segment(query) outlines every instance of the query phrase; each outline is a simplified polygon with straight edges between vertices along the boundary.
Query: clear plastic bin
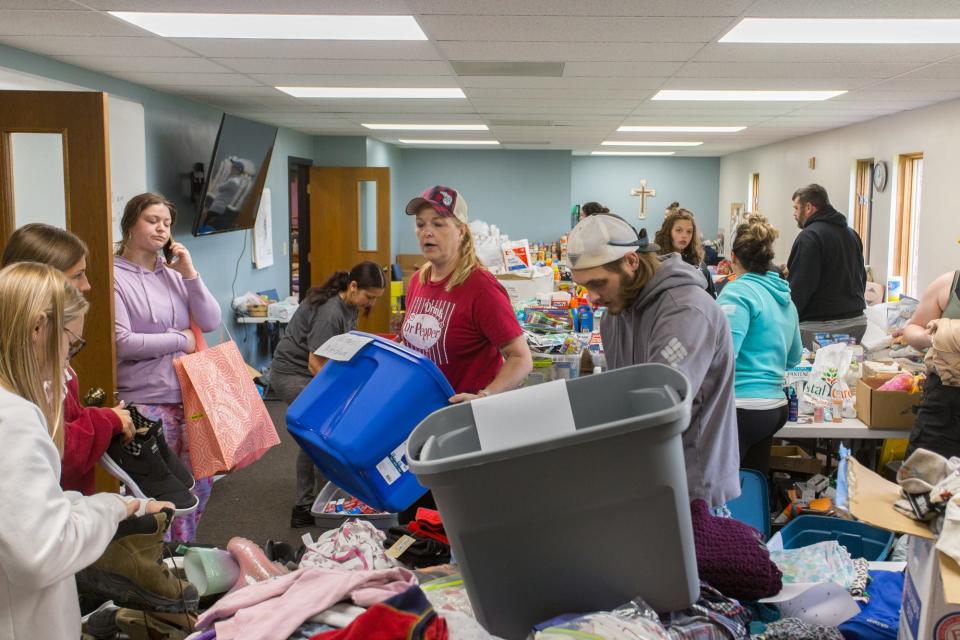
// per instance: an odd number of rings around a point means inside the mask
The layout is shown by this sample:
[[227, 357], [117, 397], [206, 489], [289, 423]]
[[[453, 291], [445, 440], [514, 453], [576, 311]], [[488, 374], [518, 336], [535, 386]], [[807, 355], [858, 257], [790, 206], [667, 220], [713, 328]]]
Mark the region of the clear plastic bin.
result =
[[420, 483], [432, 490], [477, 617], [490, 633], [508, 638], [524, 638], [532, 625], [563, 613], [608, 610], [640, 596], [660, 613], [684, 609], [696, 601], [699, 591], [681, 435], [689, 424], [691, 405], [688, 381], [682, 373], [666, 365], [646, 364], [578, 378], [566, 382], [577, 431], [550, 440], [494, 452], [482, 452], [470, 405], [453, 406], [433, 413], [417, 426], [407, 442], [407, 458]]

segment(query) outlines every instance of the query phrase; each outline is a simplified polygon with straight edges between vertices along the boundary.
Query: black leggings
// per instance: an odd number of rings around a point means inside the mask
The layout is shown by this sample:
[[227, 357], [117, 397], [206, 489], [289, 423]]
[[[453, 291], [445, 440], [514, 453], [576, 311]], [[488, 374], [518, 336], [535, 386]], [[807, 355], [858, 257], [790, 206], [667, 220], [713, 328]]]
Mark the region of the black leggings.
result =
[[773, 436], [778, 431], [786, 424], [789, 413], [788, 405], [769, 410], [737, 409], [737, 415], [740, 451], [741, 468], [751, 469], [767, 475], [769, 468], [770, 453]]

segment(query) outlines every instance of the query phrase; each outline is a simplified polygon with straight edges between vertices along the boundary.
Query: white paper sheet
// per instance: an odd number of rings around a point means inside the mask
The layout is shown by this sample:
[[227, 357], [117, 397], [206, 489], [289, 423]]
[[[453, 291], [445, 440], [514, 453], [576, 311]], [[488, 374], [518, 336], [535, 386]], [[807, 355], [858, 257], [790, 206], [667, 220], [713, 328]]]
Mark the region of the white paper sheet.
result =
[[348, 361], [352, 359], [361, 348], [372, 341], [372, 337], [366, 337], [348, 333], [332, 337], [314, 352], [315, 355], [331, 360], [342, 361]]
[[490, 451], [514, 448], [537, 442], [543, 442], [575, 431], [575, 425], [565, 380], [558, 380], [472, 401], [471, 405], [482, 451]]
[[271, 193], [269, 188], [264, 188], [260, 200], [258, 213], [255, 222], [253, 244], [253, 260], [257, 269], [268, 267], [274, 264], [272, 240], [272, 218]]

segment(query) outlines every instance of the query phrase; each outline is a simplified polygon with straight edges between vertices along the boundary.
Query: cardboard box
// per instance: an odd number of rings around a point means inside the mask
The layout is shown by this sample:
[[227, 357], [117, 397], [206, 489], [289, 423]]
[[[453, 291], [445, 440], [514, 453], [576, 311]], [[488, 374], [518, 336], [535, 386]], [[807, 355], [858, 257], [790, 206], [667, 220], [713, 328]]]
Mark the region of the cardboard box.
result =
[[496, 278], [507, 291], [512, 303], [516, 303], [536, 297], [540, 294], [552, 293], [554, 284], [552, 270], [545, 268], [536, 268], [522, 272], [497, 274]]
[[798, 446], [794, 445], [787, 446], [771, 446], [770, 469], [772, 470], [811, 474], [817, 474], [822, 472], [822, 463], [817, 459], [809, 455], [805, 450]]
[[926, 525], [911, 519], [894, 510], [893, 505], [900, 497], [899, 486], [882, 478], [853, 459], [849, 457], [847, 474], [850, 512], [858, 519], [868, 524], [898, 533], [909, 534], [910, 539], [898, 639], [905, 640], [951, 639], [960, 637], [960, 568], [951, 558], [935, 551], [934, 536]]
[[894, 374], [894, 375], [900, 371], [900, 367], [898, 364], [891, 362], [865, 361], [863, 364], [863, 377], [867, 378], [871, 377]]
[[856, 401], [857, 417], [870, 428], [877, 429], [908, 429], [913, 427], [915, 421], [914, 406], [919, 404], [921, 394], [892, 391], [879, 391], [878, 388], [885, 382], [894, 376], [894, 374], [882, 374], [877, 376], [861, 378], [857, 383]]

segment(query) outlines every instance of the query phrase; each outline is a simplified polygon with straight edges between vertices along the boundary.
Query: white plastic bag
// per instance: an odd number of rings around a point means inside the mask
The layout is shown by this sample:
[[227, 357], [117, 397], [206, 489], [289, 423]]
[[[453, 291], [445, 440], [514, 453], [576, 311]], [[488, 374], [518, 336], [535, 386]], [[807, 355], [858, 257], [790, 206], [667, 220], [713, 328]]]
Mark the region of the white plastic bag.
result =
[[834, 344], [822, 348], [817, 351], [813, 368], [808, 377], [804, 392], [805, 399], [812, 404], [827, 407], [832, 407], [835, 399], [841, 399], [843, 408], [842, 413], [844, 417], [856, 417], [856, 411], [853, 393], [846, 381], [852, 357], [852, 349], [846, 344]]

